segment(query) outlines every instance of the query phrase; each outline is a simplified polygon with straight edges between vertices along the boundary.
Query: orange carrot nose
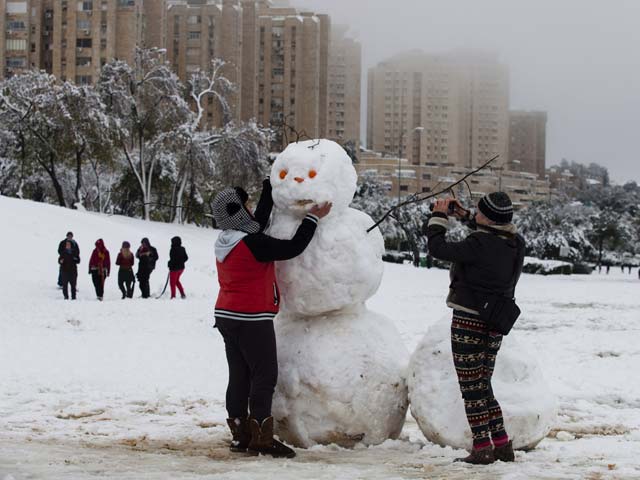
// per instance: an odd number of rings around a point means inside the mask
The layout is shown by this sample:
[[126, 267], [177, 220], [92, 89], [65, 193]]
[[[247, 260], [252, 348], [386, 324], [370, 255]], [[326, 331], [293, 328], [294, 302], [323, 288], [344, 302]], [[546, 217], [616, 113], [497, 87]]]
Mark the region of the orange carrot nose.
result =
[[299, 183], [300, 183], [304, 182], [304, 178], [299, 177], [295, 177], [294, 180]]

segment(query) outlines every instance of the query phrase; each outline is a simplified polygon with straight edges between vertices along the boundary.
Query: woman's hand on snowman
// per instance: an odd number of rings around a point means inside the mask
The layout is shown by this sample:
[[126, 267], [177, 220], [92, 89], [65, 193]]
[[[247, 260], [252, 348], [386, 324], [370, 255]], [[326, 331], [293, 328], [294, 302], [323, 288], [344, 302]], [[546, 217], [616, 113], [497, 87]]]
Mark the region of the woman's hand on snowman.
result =
[[309, 213], [318, 217], [319, 218], [323, 218], [328, 215], [331, 210], [332, 206], [332, 203], [328, 202], [323, 203], [325, 204], [318, 205], [314, 205], [309, 211]]

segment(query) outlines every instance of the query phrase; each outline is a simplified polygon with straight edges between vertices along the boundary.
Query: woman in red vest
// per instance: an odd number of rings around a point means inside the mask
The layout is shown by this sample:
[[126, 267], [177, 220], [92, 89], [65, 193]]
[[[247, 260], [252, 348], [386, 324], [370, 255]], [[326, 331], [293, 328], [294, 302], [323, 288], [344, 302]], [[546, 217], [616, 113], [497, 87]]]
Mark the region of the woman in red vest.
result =
[[274, 262], [294, 258], [303, 252], [313, 237], [318, 221], [331, 211], [331, 203], [312, 207], [291, 240], [280, 240], [262, 233], [267, 226], [273, 205], [270, 180], [265, 179], [262, 194], [253, 216], [247, 208], [248, 194], [241, 188], [228, 188], [219, 193], [214, 200], [213, 212], [218, 228], [223, 230], [216, 241], [215, 250], [220, 290], [215, 308], [216, 325], [224, 339], [229, 371], [229, 381], [226, 397], [226, 405], [229, 416], [228, 423], [233, 436], [231, 451], [269, 454], [275, 457], [294, 457], [296, 452], [273, 438], [274, 423], [271, 414], [272, 397], [276, 386], [278, 369], [275, 334], [273, 320], [278, 312], [280, 300], [276, 282]]
[[109, 252], [106, 248], [102, 239], [98, 239], [95, 244], [95, 248], [92, 253], [89, 263], [89, 273], [92, 277], [92, 280], [94, 285], [97, 298], [101, 301], [103, 300], [105, 279], [109, 276], [110, 270], [110, 259]]

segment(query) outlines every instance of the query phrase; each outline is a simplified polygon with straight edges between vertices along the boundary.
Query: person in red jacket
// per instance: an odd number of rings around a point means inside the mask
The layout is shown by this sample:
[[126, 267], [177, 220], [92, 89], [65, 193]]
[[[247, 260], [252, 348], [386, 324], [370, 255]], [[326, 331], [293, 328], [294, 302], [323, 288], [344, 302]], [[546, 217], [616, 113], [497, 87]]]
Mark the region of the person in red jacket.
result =
[[89, 263], [89, 273], [92, 277], [92, 279], [95, 289], [96, 295], [99, 301], [103, 301], [104, 289], [104, 283], [110, 272], [110, 257], [102, 239], [98, 239], [95, 244], [95, 248], [91, 255]]
[[120, 267], [118, 273], [118, 284], [119, 288], [122, 293], [122, 299], [133, 297], [135, 282], [135, 276], [133, 272], [133, 268], [135, 260], [134, 254], [130, 249], [130, 244], [128, 241], [124, 241], [115, 263]]
[[241, 188], [227, 188], [216, 196], [213, 206], [213, 215], [219, 228], [223, 230], [216, 241], [215, 252], [220, 289], [215, 308], [216, 325], [224, 340], [229, 372], [229, 381], [226, 396], [226, 406], [229, 417], [227, 421], [233, 437], [230, 451], [268, 454], [277, 457], [295, 457], [294, 451], [273, 438], [274, 422], [271, 412], [272, 398], [276, 386], [278, 370], [276, 344], [273, 320], [278, 312], [280, 300], [275, 275], [275, 262], [294, 258], [305, 250], [314, 235], [318, 221], [331, 211], [331, 203], [311, 208], [291, 240], [280, 240], [264, 234], [273, 205], [270, 180], [263, 181], [262, 194], [254, 215], [247, 208], [248, 194]]

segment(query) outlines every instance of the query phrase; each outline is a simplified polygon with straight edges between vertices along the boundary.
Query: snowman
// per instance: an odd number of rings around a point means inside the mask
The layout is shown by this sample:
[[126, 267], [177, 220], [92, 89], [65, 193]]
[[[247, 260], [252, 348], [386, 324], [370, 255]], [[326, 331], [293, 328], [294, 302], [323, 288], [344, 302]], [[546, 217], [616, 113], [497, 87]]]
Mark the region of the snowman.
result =
[[367, 214], [349, 207], [356, 189], [357, 175], [349, 157], [341, 146], [329, 140], [311, 140], [291, 144], [277, 158], [272, 167], [271, 182], [273, 189], [274, 213], [268, 234], [281, 239], [291, 239], [311, 205], [332, 202], [331, 214], [320, 221], [313, 239], [305, 251], [293, 260], [276, 263], [276, 274], [282, 297], [281, 309], [276, 321], [279, 362], [279, 376], [273, 410], [281, 439], [300, 447], [334, 443], [348, 448], [360, 442], [368, 445], [379, 444], [390, 438], [397, 438], [402, 429], [409, 404], [405, 376], [408, 354], [394, 325], [386, 318], [367, 309], [364, 302], [378, 290], [383, 272], [382, 256], [385, 246], [380, 231], [365, 232], [374, 223]]

